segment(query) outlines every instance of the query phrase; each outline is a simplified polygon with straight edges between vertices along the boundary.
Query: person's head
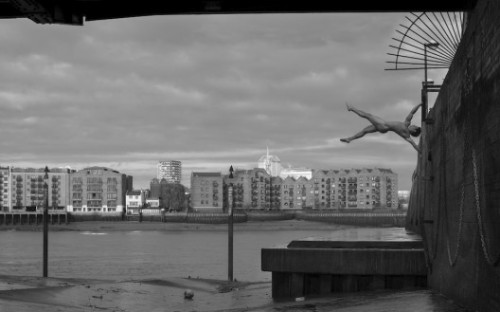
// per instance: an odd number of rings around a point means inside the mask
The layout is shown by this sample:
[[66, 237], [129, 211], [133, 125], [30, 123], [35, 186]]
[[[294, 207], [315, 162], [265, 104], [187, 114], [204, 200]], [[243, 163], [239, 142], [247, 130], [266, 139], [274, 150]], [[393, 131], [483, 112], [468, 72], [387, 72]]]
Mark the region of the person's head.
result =
[[410, 125], [408, 128], [409, 132], [410, 130], [410, 135], [414, 137], [418, 137], [419, 136], [421, 132], [421, 128], [417, 126], [413, 125]]

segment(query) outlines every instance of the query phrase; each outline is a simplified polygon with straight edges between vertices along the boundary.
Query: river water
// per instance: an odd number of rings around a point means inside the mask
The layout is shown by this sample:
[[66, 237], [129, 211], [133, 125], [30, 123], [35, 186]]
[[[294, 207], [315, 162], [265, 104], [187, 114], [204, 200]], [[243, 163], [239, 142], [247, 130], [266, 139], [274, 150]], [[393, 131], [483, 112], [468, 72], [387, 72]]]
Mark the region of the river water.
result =
[[[49, 233], [49, 275], [53, 277], [74, 277], [116, 279], [125, 279], [183, 277], [199, 277], [217, 279], [227, 279], [227, 262], [228, 236], [226, 231], [130, 231], [90, 232], [66, 231]], [[262, 248], [285, 245], [292, 240], [313, 236], [331, 236], [337, 233], [334, 225], [331, 230], [318, 230], [236, 231], [234, 235], [234, 277], [243, 281], [271, 281], [271, 273], [260, 271], [260, 253]], [[40, 276], [42, 269], [42, 232], [18, 231], [0, 231], [0, 274], [11, 275]]]

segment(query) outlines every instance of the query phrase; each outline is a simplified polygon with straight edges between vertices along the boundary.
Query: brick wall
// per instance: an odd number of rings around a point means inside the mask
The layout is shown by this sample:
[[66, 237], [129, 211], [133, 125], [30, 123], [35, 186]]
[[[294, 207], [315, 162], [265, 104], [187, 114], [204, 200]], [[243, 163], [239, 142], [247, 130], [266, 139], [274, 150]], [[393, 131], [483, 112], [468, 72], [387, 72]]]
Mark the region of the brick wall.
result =
[[472, 309], [480, 311], [500, 311], [500, 214], [500, 0], [479, 0], [473, 11], [468, 13], [468, 24], [465, 34], [430, 116], [435, 122], [424, 127], [421, 141], [423, 152], [416, 169], [407, 219], [407, 227], [421, 233], [426, 244], [429, 269], [429, 286]]

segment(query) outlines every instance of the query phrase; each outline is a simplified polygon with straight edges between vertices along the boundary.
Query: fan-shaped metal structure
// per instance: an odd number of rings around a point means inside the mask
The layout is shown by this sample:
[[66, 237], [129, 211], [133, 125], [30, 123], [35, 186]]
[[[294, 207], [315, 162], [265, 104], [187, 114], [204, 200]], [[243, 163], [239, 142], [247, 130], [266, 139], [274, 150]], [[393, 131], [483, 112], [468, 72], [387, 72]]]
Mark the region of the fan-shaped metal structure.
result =
[[[465, 13], [461, 12], [428, 12], [418, 13], [412, 12], [407, 16], [404, 24], [400, 24], [400, 29], [395, 30], [400, 36], [396, 38], [392, 38], [396, 43], [389, 45], [393, 52], [387, 53], [394, 59], [386, 62], [392, 66], [385, 70], [400, 70], [419, 69], [448, 68], [451, 63], [459, 44], [466, 26], [466, 20]], [[435, 49], [425, 48], [431, 43], [438, 43], [439, 45]]]

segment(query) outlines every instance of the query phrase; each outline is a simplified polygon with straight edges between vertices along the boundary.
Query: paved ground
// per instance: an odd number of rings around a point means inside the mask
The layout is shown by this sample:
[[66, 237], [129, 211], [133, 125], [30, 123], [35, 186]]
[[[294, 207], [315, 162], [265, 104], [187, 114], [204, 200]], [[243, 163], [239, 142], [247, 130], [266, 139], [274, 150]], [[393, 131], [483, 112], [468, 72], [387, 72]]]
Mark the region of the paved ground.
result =
[[[300, 298], [279, 302], [271, 300], [271, 283], [245, 283], [239, 282], [231, 283], [220, 281], [197, 279], [172, 279], [166, 280], [116, 281], [49, 278], [0, 276], [0, 312], [14, 311], [18, 312], [27, 311], [145, 311], [151, 312], [158, 311], [292, 311], [296, 312], [305, 311], [312, 312], [333, 311], [366, 311], [375, 312], [380, 311], [437, 312], [466, 311], [444, 297], [425, 290], [398, 292], [373, 292], [335, 295], [325, 298]], [[183, 292], [190, 288], [194, 293], [194, 298], [190, 300], [184, 299]]]

